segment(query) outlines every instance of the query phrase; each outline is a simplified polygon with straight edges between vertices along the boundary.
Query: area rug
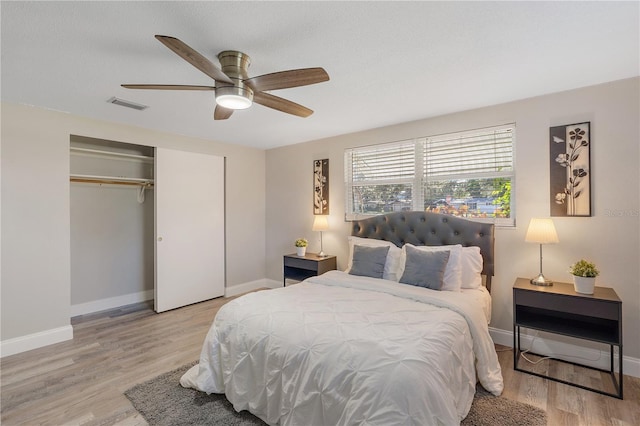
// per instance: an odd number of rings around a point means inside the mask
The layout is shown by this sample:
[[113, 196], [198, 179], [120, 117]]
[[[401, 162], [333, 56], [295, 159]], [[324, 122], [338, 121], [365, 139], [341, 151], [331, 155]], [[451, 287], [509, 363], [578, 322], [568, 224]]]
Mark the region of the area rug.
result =
[[[135, 386], [125, 392], [126, 396], [151, 426], [205, 425], [228, 426], [242, 426], [265, 425], [260, 419], [245, 411], [237, 413], [223, 395], [210, 395], [191, 389], [183, 388], [179, 383], [180, 378], [195, 362], [182, 367]], [[468, 416], [462, 421], [461, 425], [470, 426], [519, 426], [523, 425], [538, 426], [545, 426], [547, 422], [546, 412], [530, 405], [494, 396], [479, 386]]]

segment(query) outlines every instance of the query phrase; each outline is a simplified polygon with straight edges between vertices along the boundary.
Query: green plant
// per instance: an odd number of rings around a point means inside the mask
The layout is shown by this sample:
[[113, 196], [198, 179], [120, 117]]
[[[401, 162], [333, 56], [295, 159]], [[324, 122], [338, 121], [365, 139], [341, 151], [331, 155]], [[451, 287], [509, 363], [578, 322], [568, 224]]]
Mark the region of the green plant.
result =
[[500, 185], [498, 189], [493, 191], [492, 194], [495, 198], [492, 204], [498, 205], [504, 217], [510, 217], [511, 195], [511, 181], [503, 178], [494, 179], [496, 186]]
[[599, 275], [599, 271], [596, 267], [594, 263], [589, 262], [583, 259], [570, 266], [569, 272], [575, 276], [584, 277], [595, 277]]
[[295, 246], [298, 247], [307, 247], [308, 243], [307, 239], [305, 238], [300, 238], [295, 241]]

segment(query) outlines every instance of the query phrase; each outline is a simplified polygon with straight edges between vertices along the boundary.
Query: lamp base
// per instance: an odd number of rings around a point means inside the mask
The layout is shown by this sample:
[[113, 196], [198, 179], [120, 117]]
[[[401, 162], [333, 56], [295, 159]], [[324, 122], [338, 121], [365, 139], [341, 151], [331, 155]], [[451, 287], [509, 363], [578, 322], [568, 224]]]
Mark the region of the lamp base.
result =
[[319, 257], [328, 257], [328, 255], [326, 255], [322, 250], [317, 254], [318, 256]]
[[531, 279], [530, 282], [531, 284], [541, 286], [552, 286], [553, 282], [550, 280], [546, 279], [542, 273], [541, 273], [536, 277]]

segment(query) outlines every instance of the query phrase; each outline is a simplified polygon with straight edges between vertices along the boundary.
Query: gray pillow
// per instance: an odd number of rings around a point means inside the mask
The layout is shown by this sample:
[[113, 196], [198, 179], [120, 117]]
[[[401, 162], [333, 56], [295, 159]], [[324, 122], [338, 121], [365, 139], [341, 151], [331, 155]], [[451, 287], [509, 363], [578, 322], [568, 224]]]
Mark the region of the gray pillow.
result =
[[402, 283], [438, 290], [442, 289], [444, 273], [450, 256], [450, 251], [426, 251], [420, 250], [411, 246], [405, 246], [406, 254], [405, 270], [399, 282]]
[[352, 266], [348, 274], [378, 278], [382, 278], [387, 255], [389, 248], [388, 246], [380, 247], [374, 247], [355, 245], [353, 249]]

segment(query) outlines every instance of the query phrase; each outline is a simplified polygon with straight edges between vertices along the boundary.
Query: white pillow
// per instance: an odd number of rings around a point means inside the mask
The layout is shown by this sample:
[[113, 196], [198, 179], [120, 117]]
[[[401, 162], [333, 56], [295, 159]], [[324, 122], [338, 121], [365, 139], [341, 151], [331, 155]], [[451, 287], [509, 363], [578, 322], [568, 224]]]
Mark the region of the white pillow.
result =
[[391, 280], [398, 282], [403, 272], [399, 273], [402, 250], [393, 243], [388, 241], [380, 240], [369, 238], [362, 238], [354, 236], [348, 236], [349, 246], [349, 252], [348, 265], [345, 272], [349, 272], [352, 269], [354, 245], [374, 247], [387, 246], [389, 247], [383, 273], [383, 279]]
[[462, 247], [462, 254], [461, 258], [462, 270], [462, 288], [471, 289], [482, 287], [482, 279], [481, 275], [483, 268], [483, 259], [480, 253], [480, 248], [476, 246], [471, 246], [467, 247]]
[[402, 270], [399, 275], [401, 277], [404, 271], [404, 267], [406, 260], [406, 246], [410, 246], [422, 251], [450, 251], [450, 254], [444, 274], [443, 283], [441, 290], [450, 291], [460, 291], [462, 282], [462, 265], [461, 260], [463, 247], [460, 245], [438, 246], [413, 246], [412, 244], [406, 243], [402, 250], [401, 266]]

